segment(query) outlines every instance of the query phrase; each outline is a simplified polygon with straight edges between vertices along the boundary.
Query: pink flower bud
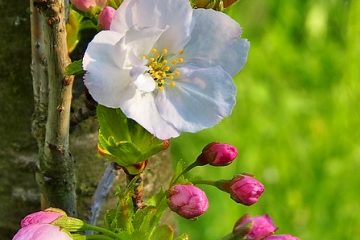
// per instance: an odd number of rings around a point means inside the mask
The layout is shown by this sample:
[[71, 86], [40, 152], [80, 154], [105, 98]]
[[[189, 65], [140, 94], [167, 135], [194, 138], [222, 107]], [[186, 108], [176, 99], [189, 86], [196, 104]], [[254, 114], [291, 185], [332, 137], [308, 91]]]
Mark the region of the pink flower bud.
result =
[[66, 213], [63, 211], [59, 209], [53, 208], [48, 208], [48, 209], [30, 214], [23, 218], [21, 222], [21, 227], [25, 227], [32, 224], [49, 224], [53, 222], [59, 218], [59, 217], [66, 216]]
[[13, 240], [66, 240], [72, 240], [71, 236], [67, 232], [63, 231], [60, 227], [51, 225], [49, 224], [32, 224], [27, 226], [20, 229], [13, 238]]
[[232, 199], [237, 202], [245, 205], [249, 206], [257, 202], [259, 198], [262, 194], [264, 191], [264, 185], [253, 177], [249, 175], [238, 175], [233, 178], [230, 182], [226, 182], [222, 185], [221, 189], [229, 193], [230, 193]]
[[236, 148], [234, 146], [227, 144], [215, 143], [215, 142], [207, 145], [202, 151], [202, 152], [197, 159], [198, 162], [205, 165], [205, 164], [209, 164], [215, 166], [224, 166], [228, 165], [236, 158], [238, 153]]
[[102, 9], [103, 8], [106, 6], [107, 0], [71, 0], [72, 4], [78, 9], [81, 11], [86, 12], [90, 11], [90, 9], [94, 7], [98, 7]]
[[273, 223], [270, 217], [266, 214], [261, 216], [254, 217], [250, 217], [250, 216], [246, 214], [246, 215], [242, 216], [236, 223], [234, 227], [233, 232], [236, 236], [241, 237], [245, 240], [260, 240], [273, 234], [277, 229], [277, 228]]
[[273, 235], [265, 238], [264, 240], [298, 240], [300, 239], [291, 235], [285, 234], [281, 234], [283, 235]]
[[99, 28], [102, 30], [109, 30], [110, 28], [111, 22], [115, 13], [116, 10], [113, 8], [108, 6], [104, 8], [99, 15], [98, 24], [99, 22]]
[[169, 189], [167, 199], [168, 197], [168, 204], [170, 209], [178, 214], [183, 217], [189, 219], [197, 217], [203, 214], [208, 208], [208, 200], [205, 193], [200, 189], [192, 185], [188, 184], [179, 184], [173, 186]]

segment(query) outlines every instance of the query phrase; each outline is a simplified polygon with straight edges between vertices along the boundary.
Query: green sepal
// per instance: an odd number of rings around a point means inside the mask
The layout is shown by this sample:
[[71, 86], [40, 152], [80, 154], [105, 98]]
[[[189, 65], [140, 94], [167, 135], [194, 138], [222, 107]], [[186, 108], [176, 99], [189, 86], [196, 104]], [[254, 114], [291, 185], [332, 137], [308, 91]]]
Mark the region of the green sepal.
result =
[[161, 225], [157, 227], [156, 228], [151, 236], [150, 240], [160, 240], [158, 239], [165, 240], [173, 240], [174, 236], [174, 231], [172, 227], [168, 225]]
[[63, 216], [59, 218], [52, 222], [52, 225], [58, 226], [70, 232], [74, 232], [78, 231], [82, 229], [84, 225], [84, 222], [81, 220], [76, 218], [65, 216]]
[[133, 120], [127, 118], [120, 109], [108, 108], [98, 104], [97, 111], [97, 117], [100, 125], [99, 136], [99, 151], [113, 161], [124, 167], [142, 162], [160, 151], [164, 150], [164, 145], [163, 141], [158, 139]]
[[74, 61], [68, 65], [65, 69], [65, 75], [69, 76], [72, 75], [78, 75], [84, 73], [84, 72], [82, 64], [82, 60], [76, 60], [78, 61]]

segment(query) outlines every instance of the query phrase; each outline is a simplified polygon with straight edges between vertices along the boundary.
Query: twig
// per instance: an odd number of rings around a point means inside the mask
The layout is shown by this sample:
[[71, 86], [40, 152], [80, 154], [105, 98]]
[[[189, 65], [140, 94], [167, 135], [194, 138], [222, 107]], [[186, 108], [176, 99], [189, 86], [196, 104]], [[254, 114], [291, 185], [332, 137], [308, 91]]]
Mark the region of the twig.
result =
[[88, 222], [90, 224], [95, 225], [99, 216], [102, 206], [113, 185], [115, 177], [116, 177], [118, 170], [117, 172], [117, 167], [115, 163], [110, 163], [106, 168], [102, 177], [97, 187], [93, 197], [93, 201], [90, 212], [90, 216]]
[[132, 197], [132, 199], [134, 207], [134, 211], [136, 211], [139, 209], [143, 208], [144, 206], [143, 197], [144, 199], [144, 189], [143, 184], [144, 178], [143, 173], [141, 173], [137, 175], [133, 175], [127, 174], [128, 182], [129, 182], [137, 176], [139, 176], [137, 180], [135, 189], [134, 190], [134, 194]]

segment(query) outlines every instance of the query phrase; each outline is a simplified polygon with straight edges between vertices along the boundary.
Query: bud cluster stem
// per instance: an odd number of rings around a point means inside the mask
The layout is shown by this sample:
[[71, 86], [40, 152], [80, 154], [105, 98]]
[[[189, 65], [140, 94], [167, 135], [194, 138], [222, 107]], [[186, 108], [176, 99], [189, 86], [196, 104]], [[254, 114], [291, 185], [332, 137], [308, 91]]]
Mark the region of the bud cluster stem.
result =
[[87, 237], [86, 235], [86, 240], [111, 240], [114, 238], [107, 237], [109, 236], [99, 235], [88, 235]]
[[200, 166], [198, 161], [196, 161], [194, 162], [187, 167], [173, 180], [172, 180], [170, 185], [172, 185], [177, 182], [177, 181], [180, 177], [188, 172], [194, 168], [198, 166]]
[[[109, 237], [111, 238], [109, 239], [114, 239], [121, 240], [121, 239], [116, 233], [104, 228], [97, 226], [89, 224], [84, 224], [83, 229], [86, 230], [91, 230], [102, 233]], [[94, 236], [98, 236], [96, 235], [91, 235]], [[90, 234], [89, 236], [91, 236]], [[104, 237], [103, 239], [105, 239]]]

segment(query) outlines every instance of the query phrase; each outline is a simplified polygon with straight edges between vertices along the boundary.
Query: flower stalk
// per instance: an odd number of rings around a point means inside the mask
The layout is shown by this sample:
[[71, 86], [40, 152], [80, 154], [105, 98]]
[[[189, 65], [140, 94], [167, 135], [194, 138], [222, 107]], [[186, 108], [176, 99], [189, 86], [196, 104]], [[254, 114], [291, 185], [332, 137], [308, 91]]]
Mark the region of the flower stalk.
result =
[[196, 167], [201, 166], [198, 161], [196, 161], [194, 162], [187, 167], [175, 178], [173, 178], [175, 179], [171, 181], [170, 185], [172, 185], [176, 183], [179, 179], [182, 176], [187, 173], [191, 170]]
[[[101, 233], [109, 237], [111, 238], [109, 239], [116, 239], [121, 240], [121, 238], [114, 232], [104, 228], [97, 226], [85, 223], [83, 227], [84, 230], [90, 230]], [[89, 236], [91, 236], [90, 234]]]

